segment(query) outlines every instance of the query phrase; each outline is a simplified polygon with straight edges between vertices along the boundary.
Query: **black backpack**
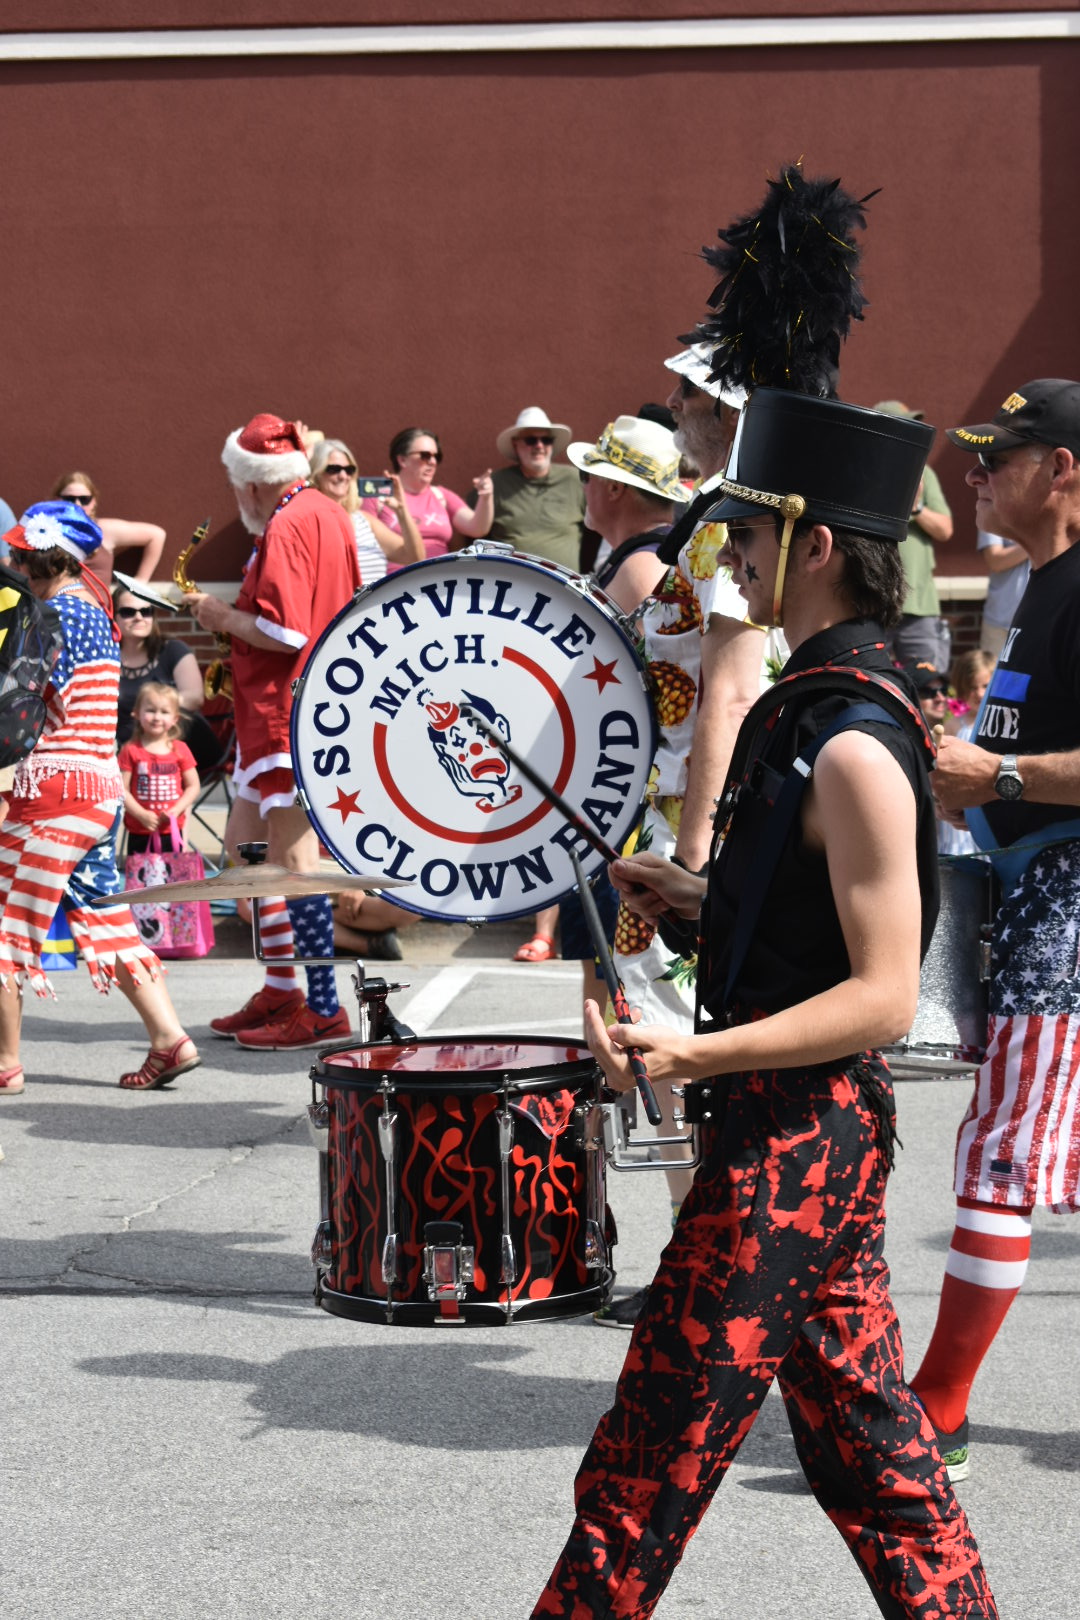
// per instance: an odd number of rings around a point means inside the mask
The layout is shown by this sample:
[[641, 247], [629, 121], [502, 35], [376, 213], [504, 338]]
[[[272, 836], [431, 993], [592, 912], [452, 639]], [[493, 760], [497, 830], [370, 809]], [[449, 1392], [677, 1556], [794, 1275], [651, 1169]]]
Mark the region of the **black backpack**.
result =
[[0, 768], [16, 765], [33, 750], [43, 729], [47, 713], [43, 694], [63, 645], [60, 623], [55, 610], [39, 601], [22, 577], [0, 564]]

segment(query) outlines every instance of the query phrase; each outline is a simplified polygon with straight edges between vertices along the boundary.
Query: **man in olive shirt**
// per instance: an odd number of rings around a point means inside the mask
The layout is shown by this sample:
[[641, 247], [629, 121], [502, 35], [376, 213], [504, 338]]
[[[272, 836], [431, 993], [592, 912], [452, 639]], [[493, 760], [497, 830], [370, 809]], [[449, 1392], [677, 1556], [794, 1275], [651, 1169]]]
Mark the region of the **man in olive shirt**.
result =
[[493, 474], [494, 516], [488, 537], [576, 571], [580, 568], [585, 506], [583, 486], [576, 469], [568, 465], [553, 465], [554, 455], [563, 453], [572, 433], [566, 424], [552, 423], [540, 407], [529, 407], [522, 411], [513, 425], [497, 435], [498, 452], [513, 462]]
[[[950, 666], [951, 638], [947, 624], [941, 619], [939, 597], [934, 579], [935, 545], [949, 541], [953, 532], [953, 520], [936, 474], [927, 466], [911, 515], [906, 539], [899, 544], [907, 585], [901, 624], [887, 633], [887, 644], [893, 658], [902, 663], [929, 662], [936, 670], [947, 671]], [[895, 400], [878, 402], [874, 410], [922, 421], [923, 413]]]

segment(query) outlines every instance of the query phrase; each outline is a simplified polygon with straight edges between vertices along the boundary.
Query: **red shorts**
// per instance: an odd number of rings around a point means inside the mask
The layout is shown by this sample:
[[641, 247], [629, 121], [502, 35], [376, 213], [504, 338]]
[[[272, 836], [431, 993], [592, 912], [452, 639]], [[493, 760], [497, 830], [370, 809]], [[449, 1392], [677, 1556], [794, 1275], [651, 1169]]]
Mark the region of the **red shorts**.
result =
[[291, 768], [278, 766], [261, 770], [257, 762], [250, 775], [239, 765], [234, 775], [234, 785], [238, 798], [258, 804], [261, 814], [265, 817], [270, 810], [293, 807], [296, 801], [296, 780]]

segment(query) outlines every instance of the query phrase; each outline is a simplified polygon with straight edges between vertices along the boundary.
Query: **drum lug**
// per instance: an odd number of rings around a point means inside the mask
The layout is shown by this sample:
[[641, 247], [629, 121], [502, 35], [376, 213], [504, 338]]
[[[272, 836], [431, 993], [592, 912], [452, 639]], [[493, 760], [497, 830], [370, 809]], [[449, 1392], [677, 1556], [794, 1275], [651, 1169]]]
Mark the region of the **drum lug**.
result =
[[394, 1162], [396, 1128], [397, 1116], [396, 1112], [384, 1112], [379, 1116], [378, 1125], [380, 1148], [384, 1162], [389, 1165]]
[[320, 1139], [328, 1131], [330, 1113], [328, 1101], [324, 1098], [308, 1105], [307, 1113], [308, 1117], [309, 1134], [312, 1144], [321, 1151], [326, 1151], [326, 1143]]
[[501, 1268], [500, 1281], [511, 1285], [517, 1278], [516, 1256], [511, 1235], [503, 1232], [501, 1239]]
[[317, 1225], [311, 1248], [311, 1260], [314, 1267], [318, 1270], [328, 1270], [332, 1264], [332, 1245], [330, 1225], [329, 1220], [321, 1220]]
[[397, 1280], [397, 1252], [398, 1240], [396, 1232], [389, 1232], [384, 1242], [381, 1261], [381, 1273], [383, 1282], [390, 1286]]
[[992, 937], [993, 925], [989, 923], [980, 924], [978, 950], [978, 975], [980, 982], [989, 982], [992, 976]]
[[599, 1222], [590, 1218], [586, 1223], [585, 1246], [585, 1264], [588, 1269], [602, 1269], [608, 1262], [606, 1242]]
[[423, 1277], [428, 1286], [428, 1297], [434, 1304], [443, 1301], [465, 1301], [468, 1286], [474, 1279], [474, 1248], [463, 1244], [464, 1229], [458, 1222], [427, 1222], [424, 1228], [425, 1244], [423, 1262]]

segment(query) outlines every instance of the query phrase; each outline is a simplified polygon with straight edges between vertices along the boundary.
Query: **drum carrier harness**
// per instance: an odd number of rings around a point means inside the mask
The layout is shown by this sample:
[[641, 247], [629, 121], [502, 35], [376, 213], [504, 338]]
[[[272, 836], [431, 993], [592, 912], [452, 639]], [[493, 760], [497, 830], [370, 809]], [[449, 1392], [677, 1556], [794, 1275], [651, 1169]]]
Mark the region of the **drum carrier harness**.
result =
[[[763, 906], [819, 753], [838, 734], [870, 719], [905, 732], [925, 750], [930, 770], [936, 757], [936, 747], [918, 706], [880, 672], [842, 665], [826, 665], [782, 677], [752, 705], [742, 725], [730, 765], [726, 787], [716, 810], [709, 866], [723, 859], [724, 841], [741, 796], [748, 790], [757, 793], [768, 807], [760, 839], [743, 884], [731, 936], [730, 957], [715, 1022], [734, 1023], [732, 996]], [[781, 710], [817, 697], [853, 696], [858, 700], [845, 706], [802, 748], [784, 775], [769, 766], [764, 755]], [[706, 898], [692, 945], [694, 924], [663, 918], [665, 938], [679, 950], [698, 949], [699, 963], [695, 1031], [701, 1033], [705, 1023], [704, 993], [710, 983], [709, 904]], [[890, 1100], [877, 1075], [861, 1057], [849, 1069], [877, 1118], [882, 1149], [890, 1170], [894, 1162], [896, 1137]], [[714, 1079], [685, 1087], [685, 1115], [690, 1124], [709, 1118], [720, 1080]], [[920, 891], [925, 892], [926, 873], [920, 870]]]

